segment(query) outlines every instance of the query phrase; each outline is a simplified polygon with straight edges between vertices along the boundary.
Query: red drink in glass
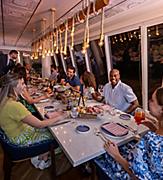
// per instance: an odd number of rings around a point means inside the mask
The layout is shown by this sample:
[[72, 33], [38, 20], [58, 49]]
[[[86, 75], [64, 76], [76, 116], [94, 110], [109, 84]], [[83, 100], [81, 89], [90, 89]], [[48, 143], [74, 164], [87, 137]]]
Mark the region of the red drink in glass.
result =
[[137, 124], [137, 125], [141, 124], [141, 121], [145, 119], [145, 114], [143, 110], [139, 108], [135, 110], [135, 113], [134, 118]]

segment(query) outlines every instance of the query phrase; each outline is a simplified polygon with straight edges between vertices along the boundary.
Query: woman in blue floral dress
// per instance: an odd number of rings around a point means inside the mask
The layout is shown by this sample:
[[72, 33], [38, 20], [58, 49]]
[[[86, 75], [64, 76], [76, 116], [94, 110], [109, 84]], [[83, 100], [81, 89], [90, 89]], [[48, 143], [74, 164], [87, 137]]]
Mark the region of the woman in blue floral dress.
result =
[[150, 111], [153, 116], [157, 118], [158, 122], [158, 126], [157, 129], [150, 119], [146, 118], [142, 123], [149, 126], [150, 130], [154, 130], [154, 128], [156, 132], [150, 131], [144, 135], [138, 143], [133, 141], [129, 143], [118, 148], [116, 144], [107, 142], [104, 146], [107, 152], [107, 153], [95, 159], [95, 163], [100, 171], [100, 177], [102, 174], [102, 180], [106, 179], [123, 180], [131, 179], [150, 180], [163, 180], [163, 87], [156, 90], [153, 94], [149, 104]]

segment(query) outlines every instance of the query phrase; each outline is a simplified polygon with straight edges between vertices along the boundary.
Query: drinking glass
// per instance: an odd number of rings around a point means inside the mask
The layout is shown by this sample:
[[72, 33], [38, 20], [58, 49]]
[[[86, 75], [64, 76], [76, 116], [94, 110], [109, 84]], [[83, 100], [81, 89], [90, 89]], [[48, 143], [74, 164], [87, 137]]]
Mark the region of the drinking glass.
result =
[[134, 133], [138, 135], [138, 130], [139, 126], [141, 123], [141, 121], [145, 119], [145, 113], [143, 109], [139, 108], [138, 107], [135, 111], [134, 118], [137, 125], [136, 128], [136, 132]]
[[98, 89], [99, 93], [103, 96], [103, 85], [99, 85]]
[[77, 118], [78, 116], [78, 111], [77, 107], [73, 107], [71, 110], [70, 114], [72, 118]]

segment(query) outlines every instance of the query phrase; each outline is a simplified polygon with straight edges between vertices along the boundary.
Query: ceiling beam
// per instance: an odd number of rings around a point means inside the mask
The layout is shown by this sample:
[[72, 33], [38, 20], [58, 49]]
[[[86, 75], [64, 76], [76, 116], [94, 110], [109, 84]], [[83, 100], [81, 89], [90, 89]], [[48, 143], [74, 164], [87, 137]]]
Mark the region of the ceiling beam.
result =
[[4, 23], [4, 19], [3, 6], [3, 0], [1, 0], [1, 7], [2, 21], [2, 27], [3, 41], [3, 45], [5, 45], [5, 32]]
[[5, 46], [0, 46], [0, 50], [3, 50], [1, 51], [6, 50], [12, 50], [15, 49], [13, 50], [24, 51], [31, 52], [31, 48], [22, 47], [18, 47], [17, 45], [17, 47], [13, 46], [7, 46], [3, 45]]
[[[22, 36], [26, 29], [31, 20], [39, 6], [42, 1], [43, 0], [40, 0], [34, 10], [29, 19], [25, 25], [23, 29], [20, 33], [20, 34], [16, 40], [15, 45], [15, 47]], [[3, 0], [1, 0], [1, 1], [2, 1]]]

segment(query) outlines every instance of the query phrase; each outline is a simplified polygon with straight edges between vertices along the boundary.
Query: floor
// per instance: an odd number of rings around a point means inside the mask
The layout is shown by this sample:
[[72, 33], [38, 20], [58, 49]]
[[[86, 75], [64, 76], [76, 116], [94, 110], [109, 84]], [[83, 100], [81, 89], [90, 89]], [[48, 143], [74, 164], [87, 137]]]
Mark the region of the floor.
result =
[[[11, 180], [53, 180], [55, 179], [50, 176], [50, 169], [40, 170], [37, 169], [32, 166], [29, 160], [26, 161], [17, 163], [16, 163], [12, 169], [12, 171]], [[91, 176], [89, 175], [85, 176], [87, 175], [83, 174], [81, 167], [72, 168], [72, 166], [70, 169], [61, 175], [57, 177], [57, 180], [74, 180], [72, 179], [79, 180], [91, 180]], [[3, 180], [3, 170], [2, 166], [3, 162], [3, 152], [1, 146], [0, 148], [0, 180]], [[97, 177], [94, 178], [97, 179]]]

